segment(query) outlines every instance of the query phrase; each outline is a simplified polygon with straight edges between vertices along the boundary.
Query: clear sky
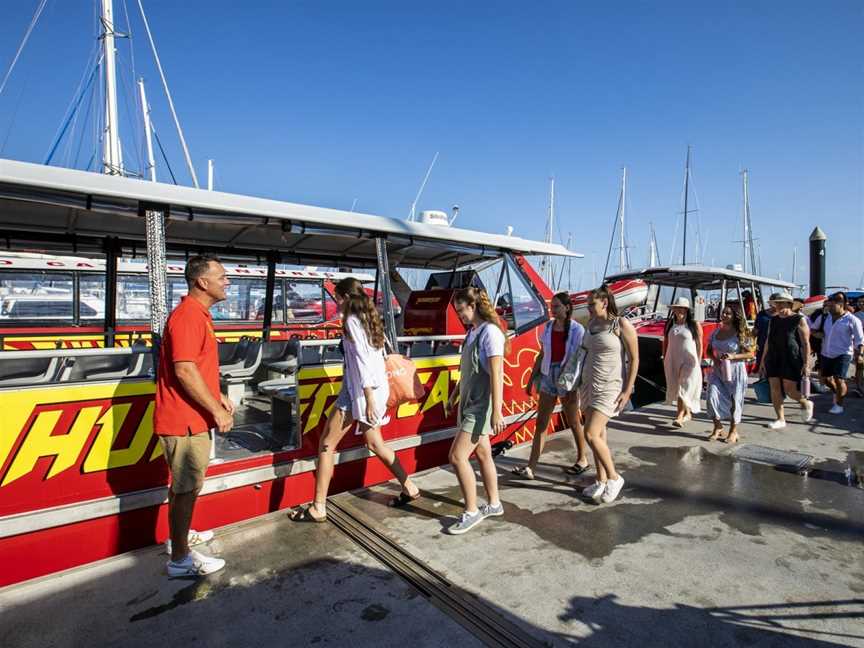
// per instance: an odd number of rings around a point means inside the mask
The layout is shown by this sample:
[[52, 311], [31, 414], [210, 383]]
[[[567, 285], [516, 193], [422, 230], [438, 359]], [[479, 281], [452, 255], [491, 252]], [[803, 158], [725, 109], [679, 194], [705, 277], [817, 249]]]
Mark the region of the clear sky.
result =
[[[434, 153], [441, 152], [418, 209], [461, 207], [458, 225], [498, 233], [513, 225], [518, 236], [542, 239], [548, 206], [548, 178], [556, 177], [556, 212], [562, 239], [587, 255], [573, 281], [588, 289], [593, 265], [602, 273], [619, 191], [621, 167], [628, 166], [628, 232], [634, 264], [646, 263], [648, 223], [654, 222], [663, 261], [668, 261], [680, 207], [686, 146], [693, 146], [692, 168], [705, 263], [741, 263], [741, 167], [749, 168], [752, 217], [764, 274], [791, 279], [793, 247], [798, 246], [797, 281], [807, 282], [807, 237], [817, 224], [828, 234], [828, 285], [858, 286], [864, 272], [864, 5], [860, 1], [715, 3], [635, 2], [238, 2], [225, 0], [144, 0], [145, 7], [199, 176], [205, 182], [207, 157], [215, 159], [217, 189], [347, 209], [404, 218]], [[95, 34], [92, 0], [50, 0], [0, 100], [1, 157], [42, 162], [85, 69]], [[137, 72], [146, 78], [154, 119], [179, 182], [189, 183], [134, 0], [127, 0]], [[37, 0], [5, 0], [0, 25], [0, 68], [4, 73], [36, 8]], [[121, 103], [126, 159], [137, 169], [140, 127]], [[126, 87], [131, 79], [129, 43], [119, 45]], [[58, 149], [61, 163], [75, 158], [75, 144]], [[115, 16], [125, 30], [124, 1], [115, 0]], [[690, 227], [689, 251], [696, 249], [695, 227]], [[163, 163], [159, 180], [170, 179]]]

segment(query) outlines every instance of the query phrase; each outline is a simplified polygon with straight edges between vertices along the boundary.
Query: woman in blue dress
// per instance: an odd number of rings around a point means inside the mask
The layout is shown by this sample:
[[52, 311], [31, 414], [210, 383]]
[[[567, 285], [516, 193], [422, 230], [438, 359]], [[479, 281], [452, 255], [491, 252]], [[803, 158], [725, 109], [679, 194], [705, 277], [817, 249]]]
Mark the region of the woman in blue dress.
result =
[[754, 358], [753, 341], [742, 315], [738, 309], [728, 305], [722, 311], [721, 324], [712, 334], [709, 342], [708, 353], [715, 363], [708, 380], [707, 411], [713, 422], [713, 431], [708, 440], [719, 440], [723, 432], [722, 419], [728, 419], [730, 423], [729, 433], [724, 440], [728, 443], [735, 443], [739, 440], [737, 429], [742, 417], [744, 397], [748, 382], [746, 363]]

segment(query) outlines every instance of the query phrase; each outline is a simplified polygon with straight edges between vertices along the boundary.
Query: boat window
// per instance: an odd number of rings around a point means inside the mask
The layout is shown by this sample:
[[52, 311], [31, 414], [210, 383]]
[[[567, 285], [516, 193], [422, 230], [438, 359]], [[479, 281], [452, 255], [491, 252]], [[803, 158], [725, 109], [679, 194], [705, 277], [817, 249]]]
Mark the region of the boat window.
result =
[[105, 313], [105, 275], [94, 276], [90, 275], [81, 275], [79, 279], [79, 293], [80, 297], [79, 310], [79, 318], [92, 320], [99, 319], [104, 319]]
[[31, 271], [29, 272], [0, 272], [0, 316], [4, 319], [29, 320], [73, 320], [73, 279], [71, 274], [49, 272]]
[[537, 322], [549, 319], [546, 305], [533, 289], [527, 279], [513, 261], [508, 258], [508, 273], [510, 281], [510, 306], [512, 314], [508, 319], [518, 333]]
[[257, 314], [258, 306], [263, 302], [266, 286], [265, 280], [259, 279], [233, 279], [226, 290], [226, 299], [214, 305], [211, 309], [213, 319], [222, 321], [233, 320], [246, 321], [254, 319]]
[[[286, 321], [290, 323], [295, 322], [311, 323], [323, 321], [323, 289], [320, 281], [308, 281], [286, 280], [285, 293]], [[335, 302], [331, 302], [334, 313], [335, 313]], [[328, 316], [330, 307], [328, 302]]]
[[117, 321], [142, 320], [150, 320], [150, 288], [147, 282], [147, 277], [139, 275], [120, 275], [117, 279]]
[[[168, 285], [168, 295], [170, 307], [172, 310], [179, 304], [182, 299], [188, 292], [187, 284], [184, 278], [169, 278]], [[146, 278], [144, 278], [145, 284], [146, 286]]]

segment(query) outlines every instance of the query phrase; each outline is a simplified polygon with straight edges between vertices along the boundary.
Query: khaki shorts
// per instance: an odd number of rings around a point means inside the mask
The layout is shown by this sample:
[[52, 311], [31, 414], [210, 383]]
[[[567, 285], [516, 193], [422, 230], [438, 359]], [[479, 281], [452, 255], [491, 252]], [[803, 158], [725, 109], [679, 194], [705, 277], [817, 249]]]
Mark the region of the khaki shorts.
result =
[[186, 436], [160, 436], [171, 477], [171, 489], [173, 493], [178, 494], [190, 493], [198, 490], [203, 486], [206, 470], [209, 463], [211, 444], [210, 432], [205, 432]]

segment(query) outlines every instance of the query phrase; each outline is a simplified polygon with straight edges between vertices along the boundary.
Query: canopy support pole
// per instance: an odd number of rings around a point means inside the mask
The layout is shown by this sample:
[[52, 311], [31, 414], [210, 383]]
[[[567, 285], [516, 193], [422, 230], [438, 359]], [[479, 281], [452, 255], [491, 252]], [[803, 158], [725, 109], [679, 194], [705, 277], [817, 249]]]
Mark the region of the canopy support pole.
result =
[[105, 242], [105, 292], [104, 347], [109, 348], [114, 347], [117, 323], [116, 310], [118, 273], [117, 272], [117, 264], [120, 248], [118, 239], [114, 237], [106, 237]]
[[265, 291], [265, 303], [263, 321], [263, 340], [265, 343], [270, 341], [271, 330], [272, 326], [275, 286], [276, 265], [278, 253], [274, 251], [267, 252], [267, 271]]
[[[385, 333], [391, 342], [391, 348], [396, 352], [398, 352], [397, 332], [392, 304], [392, 293], [389, 272], [389, 264], [386, 244], [386, 240], [382, 237], [375, 238], [379, 281], [375, 283], [380, 286], [380, 293], [382, 297], [383, 316]], [[373, 301], [375, 301], [377, 295], [373, 295]]]

